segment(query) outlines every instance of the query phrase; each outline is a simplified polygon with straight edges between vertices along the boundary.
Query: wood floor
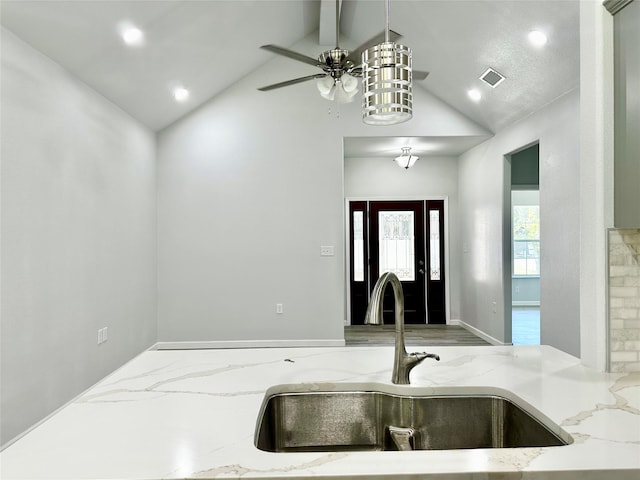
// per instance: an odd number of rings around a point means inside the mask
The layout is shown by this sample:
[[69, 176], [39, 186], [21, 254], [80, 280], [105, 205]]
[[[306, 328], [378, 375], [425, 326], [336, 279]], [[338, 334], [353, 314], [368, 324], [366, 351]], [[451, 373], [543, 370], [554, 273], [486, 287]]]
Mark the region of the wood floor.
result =
[[[489, 343], [460, 326], [448, 325], [405, 325], [405, 344], [415, 346], [463, 346], [490, 345]], [[346, 345], [353, 346], [393, 345], [395, 337], [395, 325], [355, 325], [344, 327]]]

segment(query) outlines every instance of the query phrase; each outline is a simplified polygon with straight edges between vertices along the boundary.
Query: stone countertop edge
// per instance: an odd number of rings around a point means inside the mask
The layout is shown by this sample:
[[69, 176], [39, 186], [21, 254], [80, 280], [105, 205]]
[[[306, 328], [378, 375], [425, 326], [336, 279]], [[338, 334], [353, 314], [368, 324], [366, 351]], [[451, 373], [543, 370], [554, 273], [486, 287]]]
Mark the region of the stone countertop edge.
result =
[[[441, 356], [441, 362], [426, 361], [411, 372], [412, 385], [399, 388], [390, 383], [393, 347], [346, 347], [147, 351], [134, 359], [0, 453], [0, 477], [4, 480], [36, 480], [211, 479], [215, 478], [274, 479], [312, 478], [317, 479], [523, 479], [638, 480], [640, 476], [640, 373], [622, 374], [601, 373], [580, 365], [580, 360], [551, 347], [432, 347], [428, 350]], [[572, 445], [553, 447], [392, 452], [277, 453], [259, 451], [253, 443], [256, 420], [267, 390], [290, 384], [307, 391], [332, 386], [340, 390], [354, 384], [395, 392], [421, 392], [465, 389], [503, 389], [538, 410], [574, 438]]]

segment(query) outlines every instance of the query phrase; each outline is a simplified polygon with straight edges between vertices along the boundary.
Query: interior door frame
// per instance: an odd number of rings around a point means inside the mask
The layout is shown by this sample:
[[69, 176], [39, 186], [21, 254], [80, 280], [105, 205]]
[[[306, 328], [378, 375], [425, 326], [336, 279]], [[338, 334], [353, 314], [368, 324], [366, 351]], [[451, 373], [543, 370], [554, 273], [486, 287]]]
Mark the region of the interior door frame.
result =
[[[445, 324], [449, 325], [451, 320], [450, 309], [450, 254], [449, 213], [449, 200], [448, 196], [436, 195], [434, 196], [417, 196], [401, 197], [395, 196], [389, 197], [385, 196], [379, 197], [345, 197], [344, 213], [345, 263], [344, 267], [345, 289], [345, 303], [344, 307], [345, 317], [345, 325], [351, 325], [351, 311], [350, 307], [351, 301], [351, 271], [350, 266], [351, 262], [350, 235], [350, 202], [407, 201], [419, 201], [442, 200], [444, 203], [444, 256], [445, 260], [444, 264], [445, 282]], [[425, 302], [429, 300], [425, 294]]]

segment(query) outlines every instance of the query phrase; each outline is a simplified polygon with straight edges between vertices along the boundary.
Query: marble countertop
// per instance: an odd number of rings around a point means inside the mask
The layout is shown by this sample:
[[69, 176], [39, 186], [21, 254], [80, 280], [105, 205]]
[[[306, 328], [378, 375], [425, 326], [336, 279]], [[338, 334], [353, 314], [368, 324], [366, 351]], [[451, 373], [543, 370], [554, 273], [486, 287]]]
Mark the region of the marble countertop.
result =
[[278, 384], [315, 383], [379, 383], [390, 385], [393, 347], [286, 348], [218, 350], [147, 351], [111, 375], [1, 453], [1, 479], [90, 479], [263, 478], [361, 478], [514, 479], [640, 479], [640, 374], [602, 374], [582, 366], [578, 359], [549, 347], [434, 347], [429, 350], [441, 356], [441, 362], [426, 361], [411, 372], [412, 387], [483, 386], [507, 389], [545, 414], [573, 437], [575, 443], [561, 447], [399, 452], [301, 453], [271, 453], [258, 450], [253, 443], [255, 424], [266, 389]]

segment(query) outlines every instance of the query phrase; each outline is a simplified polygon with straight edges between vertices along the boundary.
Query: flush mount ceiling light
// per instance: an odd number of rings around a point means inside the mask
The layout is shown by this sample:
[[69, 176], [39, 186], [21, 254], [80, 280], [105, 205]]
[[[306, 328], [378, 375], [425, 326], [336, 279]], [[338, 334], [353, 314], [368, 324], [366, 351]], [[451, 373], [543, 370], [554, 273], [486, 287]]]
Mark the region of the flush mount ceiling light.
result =
[[412, 53], [410, 48], [390, 41], [389, 30], [389, 22], [390, 0], [385, 0], [386, 14], [385, 41], [366, 50], [362, 53], [363, 75], [363, 122], [372, 125], [390, 125], [405, 122], [412, 118]]
[[413, 166], [419, 157], [411, 155], [410, 150], [411, 152], [411, 147], [401, 147], [402, 152], [400, 156], [396, 157], [394, 160], [396, 164], [402, 168], [407, 169]]

